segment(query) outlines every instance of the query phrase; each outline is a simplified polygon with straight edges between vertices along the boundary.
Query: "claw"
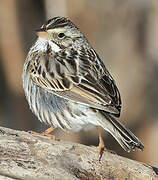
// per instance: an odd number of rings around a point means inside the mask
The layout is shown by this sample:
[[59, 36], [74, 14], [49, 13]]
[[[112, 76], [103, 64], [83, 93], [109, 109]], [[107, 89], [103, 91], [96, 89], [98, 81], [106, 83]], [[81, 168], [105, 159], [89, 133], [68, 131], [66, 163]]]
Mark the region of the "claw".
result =
[[56, 136], [55, 138], [55, 135], [53, 135], [50, 133], [56, 129], [56, 127], [53, 127], [53, 126], [49, 128], [48, 129], [41, 133], [39, 133], [32, 131], [27, 131], [30, 133], [34, 135], [38, 135], [50, 137], [52, 140], [55, 140]]

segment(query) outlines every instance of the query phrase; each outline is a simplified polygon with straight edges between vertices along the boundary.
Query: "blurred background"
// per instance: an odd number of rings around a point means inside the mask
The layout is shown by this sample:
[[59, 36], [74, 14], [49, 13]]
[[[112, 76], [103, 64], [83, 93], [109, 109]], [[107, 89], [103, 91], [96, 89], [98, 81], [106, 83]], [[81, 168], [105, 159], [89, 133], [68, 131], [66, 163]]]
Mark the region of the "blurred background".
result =
[[[106, 147], [126, 157], [134, 159], [158, 166], [158, 19], [158, 1], [152, 0], [99, 0], [101, 1], [83, 0], [78, 1], [70, 0], [40, 0], [36, 1], [28, 0], [1, 0], [0, 3], [0, 91], [0, 126], [27, 131], [30, 130], [40, 132], [48, 128], [39, 122], [36, 117], [32, 114], [26, 101], [22, 87], [22, 79], [21, 79], [23, 64], [30, 47], [36, 41], [35, 29], [37, 29], [47, 20], [55, 16], [65, 16], [70, 18], [80, 29], [87, 37], [89, 41], [106, 65], [111, 74], [114, 78], [120, 91], [123, 103], [120, 121], [128, 127], [141, 139], [145, 146], [145, 150], [142, 152], [137, 151], [131, 153], [127, 153], [122, 150], [116, 141], [107, 132], [102, 131]], [[66, 134], [57, 129], [55, 133], [58, 138], [74, 141], [89, 145], [98, 145], [98, 138], [96, 129], [86, 132]]]

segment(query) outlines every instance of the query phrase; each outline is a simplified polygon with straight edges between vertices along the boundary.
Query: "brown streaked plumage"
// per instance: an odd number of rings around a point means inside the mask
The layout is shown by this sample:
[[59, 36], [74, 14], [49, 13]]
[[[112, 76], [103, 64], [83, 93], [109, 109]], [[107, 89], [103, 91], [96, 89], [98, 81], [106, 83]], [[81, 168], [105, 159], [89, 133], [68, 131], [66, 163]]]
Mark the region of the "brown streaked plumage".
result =
[[[37, 34], [39, 37], [36, 42], [31, 48], [24, 65], [23, 74], [23, 85], [26, 96], [31, 109], [40, 121], [52, 126], [58, 127], [64, 130], [71, 131], [77, 131], [91, 127], [101, 127], [110, 132], [123, 148], [128, 151], [132, 150], [136, 148], [143, 149], [143, 145], [135, 135], [118, 121], [113, 117], [119, 117], [121, 110], [121, 100], [119, 91], [112, 77], [107, 70], [105, 66], [97, 54], [91, 46], [85, 37], [80, 31], [69, 19], [62, 17], [55, 17], [42, 26], [41, 29], [37, 30]], [[99, 134], [100, 144], [100, 152], [103, 147], [103, 143], [100, 132]]]

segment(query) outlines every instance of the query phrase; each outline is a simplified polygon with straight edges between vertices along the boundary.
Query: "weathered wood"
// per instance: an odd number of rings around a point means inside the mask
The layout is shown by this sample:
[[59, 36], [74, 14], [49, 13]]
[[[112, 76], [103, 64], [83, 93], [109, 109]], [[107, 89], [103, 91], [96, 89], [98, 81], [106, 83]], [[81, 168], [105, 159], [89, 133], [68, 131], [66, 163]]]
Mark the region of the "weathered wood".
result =
[[13, 180], [13, 179], [46, 180], [75, 180], [79, 179], [86, 180], [90, 179], [98, 180], [102, 179], [109, 180], [150, 180], [154, 180], [158, 179], [158, 169], [146, 164], [131, 160], [106, 151], [103, 154], [101, 161], [99, 163], [98, 157], [97, 148], [74, 143], [60, 140], [53, 141], [50, 138], [37, 135], [33, 135], [26, 132], [18, 131], [2, 127], [0, 127], [0, 179]]

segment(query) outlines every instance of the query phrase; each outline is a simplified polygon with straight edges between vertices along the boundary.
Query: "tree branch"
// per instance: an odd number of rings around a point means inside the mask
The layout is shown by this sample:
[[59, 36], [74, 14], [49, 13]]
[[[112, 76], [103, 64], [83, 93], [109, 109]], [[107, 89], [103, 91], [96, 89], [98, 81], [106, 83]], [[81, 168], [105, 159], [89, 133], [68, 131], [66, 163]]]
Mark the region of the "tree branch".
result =
[[123, 180], [140, 180], [152, 179], [154, 180], [158, 179], [158, 169], [149, 165], [128, 159], [106, 151], [103, 154], [101, 161], [99, 163], [98, 157], [97, 148], [93, 147], [89, 147], [84, 145], [59, 140], [54, 141], [46, 137], [36, 135], [32, 135], [26, 132], [18, 131], [2, 127], [0, 127], [0, 179], [6, 179], [11, 180], [16, 179], [43, 180], [47, 180], [51, 179], [56, 180], [75, 180], [79, 179], [86, 180], [99, 180], [103, 179], [108, 180], [114, 180], [118, 179]]

